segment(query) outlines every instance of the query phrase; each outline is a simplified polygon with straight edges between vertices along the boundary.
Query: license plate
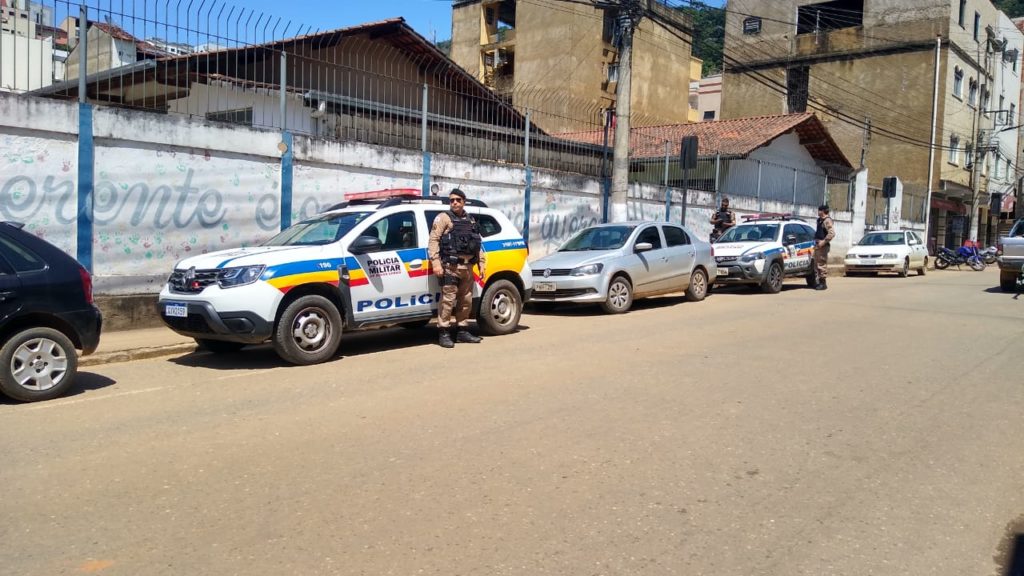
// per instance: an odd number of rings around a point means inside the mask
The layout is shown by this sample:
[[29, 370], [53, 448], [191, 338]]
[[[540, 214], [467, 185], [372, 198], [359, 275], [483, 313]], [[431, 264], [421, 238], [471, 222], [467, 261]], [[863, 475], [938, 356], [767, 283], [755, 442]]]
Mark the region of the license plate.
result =
[[730, 268], [726, 267], [719, 267], [718, 270], [718, 276], [728, 276], [730, 273]]
[[534, 290], [540, 292], [554, 292], [556, 289], [556, 284], [549, 282], [536, 282], [534, 285]]
[[859, 264], [868, 265], [874, 265], [876, 264], [876, 260], [874, 259], [861, 259]]
[[187, 318], [188, 314], [188, 309], [186, 304], [165, 304], [165, 315], [168, 317], [176, 317]]

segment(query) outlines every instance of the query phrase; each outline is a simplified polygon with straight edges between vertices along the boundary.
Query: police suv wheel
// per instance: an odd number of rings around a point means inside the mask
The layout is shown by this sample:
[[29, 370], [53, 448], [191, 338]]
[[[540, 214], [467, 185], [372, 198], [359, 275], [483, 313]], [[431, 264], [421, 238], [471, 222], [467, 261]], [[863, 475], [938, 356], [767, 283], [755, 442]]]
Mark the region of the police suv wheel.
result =
[[766, 272], [764, 281], [761, 286], [763, 292], [773, 294], [781, 291], [784, 276], [782, 266], [779, 262], [772, 262]]
[[606, 312], [612, 314], [624, 313], [630, 309], [633, 299], [632, 286], [628, 279], [622, 276], [618, 276], [613, 278], [609, 286], [607, 300], [601, 303], [602, 309]]
[[27, 402], [46, 400], [62, 395], [72, 384], [77, 371], [77, 355], [74, 345], [62, 332], [49, 328], [38, 327], [23, 330], [10, 337], [0, 350], [0, 392], [16, 400]]
[[517, 328], [522, 311], [522, 299], [518, 289], [510, 280], [497, 280], [490, 284], [483, 293], [477, 318], [478, 325], [484, 333], [492, 335], [504, 335], [512, 332]]
[[323, 362], [331, 358], [338, 349], [342, 331], [342, 321], [337, 307], [329, 299], [316, 295], [308, 295], [299, 298], [287, 306], [282, 314], [274, 333], [273, 344], [276, 352], [286, 361], [299, 365], [309, 365]]

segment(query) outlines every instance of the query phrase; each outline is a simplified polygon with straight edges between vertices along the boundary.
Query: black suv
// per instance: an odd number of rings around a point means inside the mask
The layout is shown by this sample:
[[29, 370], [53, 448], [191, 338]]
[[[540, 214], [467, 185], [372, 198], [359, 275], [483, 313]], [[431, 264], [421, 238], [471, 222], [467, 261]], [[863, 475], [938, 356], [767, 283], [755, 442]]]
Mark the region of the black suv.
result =
[[0, 222], [0, 392], [16, 400], [27, 401], [47, 400], [62, 395], [72, 384], [78, 368], [77, 348], [85, 355], [94, 352], [99, 342], [102, 320], [101, 311], [93, 304], [92, 277], [77, 261], [55, 246], [21, 229], [21, 224]]

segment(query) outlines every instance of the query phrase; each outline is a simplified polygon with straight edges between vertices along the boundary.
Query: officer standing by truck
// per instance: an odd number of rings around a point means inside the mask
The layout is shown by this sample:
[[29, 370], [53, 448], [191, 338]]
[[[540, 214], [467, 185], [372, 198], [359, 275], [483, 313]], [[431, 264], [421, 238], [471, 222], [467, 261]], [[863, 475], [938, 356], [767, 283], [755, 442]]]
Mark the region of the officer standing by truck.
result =
[[[449, 194], [450, 210], [439, 214], [433, 222], [428, 245], [428, 252], [433, 274], [440, 279], [442, 295], [438, 317], [439, 345], [445, 348], [453, 348], [455, 343], [478, 343], [482, 340], [468, 331], [468, 320], [472, 305], [473, 266], [478, 265], [481, 281], [485, 276], [486, 256], [482, 246], [482, 239], [477, 221], [465, 211], [466, 195], [456, 187]], [[457, 331], [453, 342], [451, 330], [453, 312]]]
[[730, 203], [728, 198], [723, 197], [721, 201], [720, 209], [714, 213], [710, 221], [713, 226], [713, 229], [710, 235], [710, 242], [714, 243], [719, 238], [730, 228], [734, 226], [736, 222], [735, 217], [735, 213], [729, 209]]
[[817, 281], [815, 287], [816, 290], [827, 290], [827, 266], [831, 240], [835, 237], [834, 223], [830, 216], [830, 208], [826, 205], [820, 205], [818, 211], [817, 226], [815, 236], [815, 245], [814, 258], [816, 269]]

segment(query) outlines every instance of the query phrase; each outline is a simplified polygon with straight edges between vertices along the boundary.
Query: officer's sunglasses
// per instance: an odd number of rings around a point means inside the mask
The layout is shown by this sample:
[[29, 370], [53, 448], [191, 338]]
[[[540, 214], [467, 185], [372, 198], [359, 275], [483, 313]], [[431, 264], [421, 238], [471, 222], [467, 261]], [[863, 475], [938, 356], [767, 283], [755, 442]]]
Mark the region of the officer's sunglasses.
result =
[[457, 197], [453, 197], [449, 199], [451, 203], [456, 203], [456, 202], [460, 203], [464, 203], [464, 200], [461, 198]]

